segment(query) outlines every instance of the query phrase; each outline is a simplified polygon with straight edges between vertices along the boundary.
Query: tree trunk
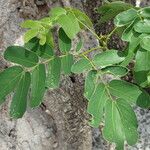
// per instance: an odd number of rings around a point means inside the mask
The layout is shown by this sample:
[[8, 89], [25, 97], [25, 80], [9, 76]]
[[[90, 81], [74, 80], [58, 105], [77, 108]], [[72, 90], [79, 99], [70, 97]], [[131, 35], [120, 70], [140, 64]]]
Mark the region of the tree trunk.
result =
[[[102, 150], [109, 150], [114, 146], [104, 141], [98, 129], [91, 129], [88, 124], [89, 117], [86, 112], [86, 108], [87, 102], [83, 96], [83, 76], [72, 76], [70, 77], [62, 77], [62, 80], [60, 88], [56, 90], [49, 90], [45, 95], [45, 100], [39, 108], [33, 110], [29, 109], [26, 113], [22, 119], [16, 120], [11, 119], [8, 114], [8, 110], [10, 103], [11, 96], [8, 97], [7, 102], [0, 106], [0, 136], [1, 150], [47, 150], [89, 150], [93, 149]], [[1, 0], [0, 3], [0, 52], [0, 70], [11, 64], [5, 62], [2, 57], [2, 53], [7, 46], [14, 44], [22, 45], [23, 43], [22, 36], [24, 32], [18, 25], [25, 19], [36, 19], [40, 18], [44, 16], [48, 13], [49, 9], [55, 6], [71, 6], [79, 8], [85, 11], [92, 19], [95, 24], [99, 16], [93, 11], [96, 6], [101, 5], [101, 1], [93, 0], [92, 1], [88, 0], [85, 3], [81, 0], [60, 0], [58, 1], [54, 0], [50, 1], [46, 0], [40, 1], [42, 0]], [[140, 131], [142, 131], [142, 137], [141, 139], [142, 143], [137, 144], [137, 147], [140, 146], [145, 149], [145, 144], [147, 139], [147, 144], [150, 143], [148, 136], [150, 132], [148, 132], [148, 123], [150, 123], [149, 116], [147, 112], [139, 109], [137, 111], [140, 122]], [[88, 32], [81, 32], [85, 42], [84, 47], [86, 49], [98, 45], [97, 40]], [[106, 26], [98, 27], [97, 25], [95, 28], [98, 33], [99, 30], [104, 33], [108, 32]], [[144, 113], [143, 117], [140, 113]], [[143, 130], [142, 130], [141, 126], [144, 126]], [[143, 131], [145, 127], [146, 131]]]

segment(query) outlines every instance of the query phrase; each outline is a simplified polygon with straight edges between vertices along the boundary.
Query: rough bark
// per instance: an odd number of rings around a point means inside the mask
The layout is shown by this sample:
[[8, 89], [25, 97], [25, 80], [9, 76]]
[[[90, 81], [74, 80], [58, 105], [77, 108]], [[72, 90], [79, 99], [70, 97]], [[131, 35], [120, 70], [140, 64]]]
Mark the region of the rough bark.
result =
[[[113, 145], [111, 145], [102, 139], [99, 129], [91, 129], [88, 124], [89, 117], [86, 112], [86, 107], [87, 103], [82, 94], [83, 92], [83, 76], [72, 76], [70, 77], [62, 77], [61, 87], [56, 90], [49, 90], [45, 95], [44, 101], [40, 107], [36, 109], [32, 110], [28, 109], [28, 110], [22, 119], [16, 120], [9, 118], [8, 111], [10, 103], [11, 96], [8, 97], [7, 102], [0, 106], [0, 136], [1, 150], [47, 150], [92, 150], [90, 149], [99, 150], [108, 150], [113, 148]], [[6, 47], [13, 44], [17, 44], [22, 45], [23, 43], [22, 36], [24, 32], [18, 25], [25, 19], [37, 19], [42, 17], [46, 15], [50, 8], [61, 5], [67, 6], [71, 6], [79, 8], [85, 11], [89, 14], [91, 14], [94, 24], [96, 20], [93, 19], [97, 17], [93, 12], [94, 7], [101, 5], [101, 1], [92, 0], [91, 2], [88, 0], [85, 3], [81, 0], [61, 0], [57, 1], [39, 0], [0, 0], [0, 53], [2, 56], [2, 53]], [[150, 130], [148, 126], [150, 122], [148, 110], [143, 111], [143, 110], [138, 109], [137, 112], [140, 123], [141, 138], [135, 149], [139, 149], [140, 146], [142, 149], [149, 148], [144, 145], [150, 143], [148, 139], [150, 136]], [[84, 44], [85, 50], [98, 44], [92, 35], [88, 32], [83, 32], [82, 35], [84, 37], [85, 45]], [[0, 70], [11, 64], [5, 62], [0, 55]], [[105, 33], [108, 29], [104, 27], [98, 28]], [[97, 32], [99, 30], [96, 28]], [[142, 116], [142, 112], [144, 115]]]

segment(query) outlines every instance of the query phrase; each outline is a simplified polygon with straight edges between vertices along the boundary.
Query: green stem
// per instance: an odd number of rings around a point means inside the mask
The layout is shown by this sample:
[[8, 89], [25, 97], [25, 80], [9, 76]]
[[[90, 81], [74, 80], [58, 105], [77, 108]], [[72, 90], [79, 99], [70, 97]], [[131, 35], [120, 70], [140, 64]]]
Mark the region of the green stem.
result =
[[92, 66], [95, 70], [98, 70], [94, 64], [87, 56], [83, 54], [82, 56], [89, 61]]
[[106, 45], [107, 45], [110, 38], [114, 33], [117, 29], [119, 27], [115, 27], [107, 36], [106, 41]]
[[79, 22], [91, 32], [100, 42], [101, 38], [95, 33], [96, 32], [91, 29], [86, 25], [78, 19], [77, 18], [78, 22]]
[[99, 46], [97, 47], [95, 47], [83, 52], [79, 54], [79, 56], [86, 55], [91, 52], [98, 49], [102, 48], [104, 47]]

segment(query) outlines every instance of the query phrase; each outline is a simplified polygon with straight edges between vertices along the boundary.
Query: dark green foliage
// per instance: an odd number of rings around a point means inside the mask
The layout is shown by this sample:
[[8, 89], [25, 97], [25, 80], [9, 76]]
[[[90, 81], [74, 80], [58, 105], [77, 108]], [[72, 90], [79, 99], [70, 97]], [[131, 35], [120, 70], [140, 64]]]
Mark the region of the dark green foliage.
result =
[[31, 79], [30, 74], [31, 73], [27, 72], [23, 75], [22, 75], [21, 79], [19, 81], [17, 88], [16, 87], [15, 91], [12, 101], [10, 108], [10, 116], [14, 118], [21, 118], [24, 114], [26, 110], [27, 104], [27, 97], [30, 84]]
[[[25, 34], [24, 39], [25, 43], [24, 46], [9, 46], [4, 53], [4, 59], [21, 66], [14, 66], [6, 69], [0, 72], [0, 104], [4, 102], [7, 95], [14, 91], [14, 95], [10, 107], [10, 116], [14, 118], [20, 118], [24, 115], [28, 103], [31, 108], [39, 106], [42, 103], [45, 91], [49, 88], [53, 89], [58, 88], [60, 84], [61, 74], [69, 75], [73, 73], [85, 75], [84, 96], [88, 100], [87, 111], [91, 116], [90, 125], [97, 128], [102, 124], [103, 137], [110, 142], [115, 143], [117, 150], [124, 150], [124, 143], [131, 145], [133, 145], [138, 141], [137, 122], [136, 116], [132, 107], [136, 105], [143, 108], [150, 108], [150, 95], [144, 88], [150, 87], [150, 7], [142, 8], [136, 8], [130, 5], [120, 1], [116, 1], [105, 4], [97, 10], [102, 16], [100, 22], [106, 22], [113, 18], [114, 18], [115, 29], [109, 35], [97, 35], [93, 30], [93, 25], [88, 16], [79, 10], [72, 8], [65, 8], [57, 7], [52, 9], [48, 16], [37, 21], [29, 20], [25, 21], [21, 26], [29, 29]], [[92, 48], [88, 50], [84, 50], [83, 41], [81, 40], [74, 44], [74, 39], [82, 29], [88, 29], [100, 42], [100, 46]], [[127, 47], [120, 52], [116, 50], [108, 48], [108, 43], [112, 34], [118, 29], [122, 29], [121, 35], [121, 39], [127, 42]], [[124, 81], [122, 77], [126, 76], [129, 72], [133, 72], [134, 76], [134, 81], [131, 83]], [[53, 34], [53, 29], [58, 27], [58, 41], [54, 45]], [[97, 49], [97, 52], [95, 56], [87, 54]], [[128, 67], [130, 63], [134, 64], [133, 68]], [[105, 79], [105, 78], [108, 73], [111, 78]]]
[[32, 107], [36, 107], [40, 105], [43, 99], [45, 91], [45, 87], [46, 75], [45, 65], [44, 64], [40, 64], [32, 71], [31, 80], [31, 95], [30, 106]]

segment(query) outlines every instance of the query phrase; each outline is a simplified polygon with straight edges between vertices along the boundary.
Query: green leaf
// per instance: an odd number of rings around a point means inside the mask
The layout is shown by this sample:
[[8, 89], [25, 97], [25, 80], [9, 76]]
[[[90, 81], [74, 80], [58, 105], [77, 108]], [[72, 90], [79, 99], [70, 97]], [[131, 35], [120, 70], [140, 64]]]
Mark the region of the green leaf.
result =
[[113, 75], [121, 77], [126, 75], [128, 73], [128, 69], [126, 67], [120, 66], [108, 66], [104, 68], [103, 67], [102, 71], [108, 73], [113, 74]]
[[42, 102], [44, 96], [45, 90], [46, 73], [45, 66], [44, 64], [40, 64], [32, 71], [31, 82], [31, 95], [30, 106], [33, 108], [39, 106]]
[[139, 45], [141, 40], [140, 35], [139, 33], [133, 33], [133, 34], [130, 40], [129, 47], [129, 53], [133, 53], [136, 52], [137, 48]]
[[150, 84], [150, 72], [148, 72], [147, 76], [147, 80], [149, 86]]
[[64, 8], [60, 7], [55, 7], [54, 9], [53, 7], [49, 13], [49, 15], [53, 18], [60, 17], [61, 15], [65, 15], [66, 14], [66, 10]]
[[67, 15], [63, 15], [59, 18], [57, 22], [58, 22], [58, 23], [63, 29], [67, 35], [70, 39], [73, 39], [80, 30], [79, 24], [75, 16], [73, 15], [75, 14], [69, 13]]
[[40, 22], [39, 20], [40, 24], [44, 27], [48, 27], [46, 28], [51, 27], [52, 23], [52, 19], [49, 17], [45, 17], [41, 19], [40, 18]]
[[49, 30], [48, 34], [46, 36], [46, 43], [49, 44], [53, 49], [55, 45], [54, 44], [54, 39], [52, 30]]
[[107, 3], [98, 8], [97, 12], [101, 14], [102, 15], [100, 19], [100, 22], [103, 23], [108, 21], [112, 19], [121, 12], [129, 9], [133, 7], [133, 6], [127, 3], [125, 3], [120, 1], [117, 1], [113, 2]]
[[26, 43], [24, 44], [24, 48], [25, 48], [32, 51], [36, 51], [39, 44], [39, 39], [36, 37], [33, 38]]
[[143, 33], [150, 33], [150, 20], [144, 19], [145, 20], [141, 20], [134, 25], [134, 29], [136, 32]]
[[62, 69], [64, 74], [66, 75], [70, 75], [71, 73], [71, 68], [74, 62], [73, 57], [73, 55], [72, 54], [68, 54], [64, 56], [61, 58]]
[[109, 66], [110, 65], [119, 63], [123, 61], [124, 59], [124, 57], [122, 57], [122, 54], [116, 50], [108, 50], [110, 51], [106, 51], [98, 54], [94, 57], [93, 62], [94, 62], [96, 66], [100, 67], [101, 66]]
[[26, 110], [27, 104], [27, 96], [30, 85], [31, 77], [30, 78], [30, 73], [28, 72], [26, 72], [22, 77], [20, 80], [18, 85], [16, 89], [15, 90], [15, 91], [12, 101], [10, 108], [10, 116], [13, 118], [21, 118], [24, 114]]
[[7, 60], [12, 62], [15, 63], [22, 65], [26, 67], [31, 67], [35, 66], [38, 62], [38, 56], [32, 52], [25, 49], [25, 48], [18, 46], [11, 46], [7, 48], [4, 54], [4, 58]]
[[39, 29], [32, 29], [30, 30], [29, 30], [25, 33], [24, 38], [24, 42], [26, 43], [33, 38], [37, 36], [39, 31], [37, 30]]
[[37, 51], [37, 55], [41, 57], [41, 58], [48, 59], [53, 57], [54, 55], [54, 54], [53, 50], [51, 46], [47, 44], [42, 45], [44, 46], [40, 45]]
[[27, 20], [25, 21], [22, 23], [21, 22], [21, 27], [24, 28], [33, 28], [31, 29], [36, 28], [41, 28], [42, 26], [39, 21]]
[[13, 66], [13, 67], [8, 68], [1, 72], [0, 73], [0, 104], [4, 102], [5, 98], [9, 93], [13, 91], [21, 77], [22, 73], [23, 73], [23, 69], [21, 67], [17, 66]]
[[90, 124], [90, 125], [94, 127], [98, 127], [99, 126], [101, 121], [103, 117], [103, 112], [105, 104], [108, 98], [106, 92], [105, 85], [101, 83], [100, 84], [99, 83], [93, 92], [92, 97], [91, 95], [90, 100], [88, 104], [88, 108], [87, 109], [88, 113], [92, 115], [92, 120]]
[[85, 79], [84, 91], [84, 95], [87, 99], [88, 100], [90, 101], [90, 99], [94, 91], [97, 84], [97, 78], [98, 80], [97, 75], [97, 71], [96, 70], [93, 70], [89, 71]]
[[38, 38], [34, 38], [32, 39], [27, 43], [24, 45], [25, 48], [34, 52], [40, 57], [46, 59], [48, 59], [54, 56], [54, 53], [52, 47], [48, 44], [47, 43], [43, 45], [40, 45], [39, 43], [39, 39]]
[[46, 82], [46, 86], [49, 88], [58, 88], [59, 86], [60, 79], [61, 67], [61, 61], [59, 57], [55, 57], [54, 59], [49, 62], [48, 67], [48, 73]]
[[144, 7], [146, 8], [142, 8], [140, 12], [140, 15], [144, 18], [150, 18], [150, 7]]
[[146, 35], [148, 36], [144, 36], [141, 41], [140, 44], [143, 49], [150, 51], [150, 35]]
[[76, 48], [76, 52], [78, 52], [82, 49], [83, 45], [82, 39], [80, 39], [80, 40], [77, 44]]
[[131, 41], [131, 37], [133, 36], [132, 28], [133, 30], [133, 23], [131, 23], [124, 31], [121, 38], [123, 41], [129, 41], [127, 42]]
[[150, 58], [150, 52], [142, 49], [139, 49], [136, 55], [135, 59], [136, 63], [135, 61], [134, 73], [134, 77], [136, 81], [136, 84], [137, 82], [140, 86], [144, 87], [148, 86], [147, 79], [147, 74], [149, 73], [150, 67], [150, 60], [149, 62]]
[[59, 31], [59, 37], [58, 41], [59, 45], [59, 48], [62, 53], [66, 53], [70, 51], [71, 47], [71, 40], [66, 34], [62, 28], [60, 28]]
[[40, 34], [39, 37], [40, 41], [39, 42], [40, 45], [44, 45], [46, 42], [46, 34]]
[[120, 27], [126, 25], [130, 23], [137, 17], [138, 17], [137, 11], [134, 9], [129, 9], [129, 10], [119, 13], [115, 18], [114, 22], [117, 27]]
[[72, 72], [74, 73], [78, 73], [78, 74], [83, 72], [87, 70], [89, 70], [93, 67], [92, 66], [88, 60], [84, 58], [83, 58], [79, 60], [74, 63], [71, 69]]
[[126, 67], [133, 59], [135, 55], [135, 53], [131, 51], [132, 52], [128, 51], [128, 53], [124, 60], [121, 64], [121, 66]]
[[105, 125], [103, 131], [103, 135], [105, 139], [111, 142], [115, 142], [116, 144], [116, 149], [121, 150], [125, 149], [124, 148], [124, 141], [128, 141], [126, 142], [130, 145], [134, 145], [137, 142], [138, 138], [137, 125], [137, 121], [136, 116], [130, 105], [124, 100], [122, 99], [118, 99], [115, 101], [108, 100], [106, 104], [105, 113]]
[[138, 97], [137, 101], [137, 105], [142, 108], [150, 108], [150, 97], [149, 93], [148, 93], [142, 89], [141, 88], [142, 94]]
[[109, 84], [109, 90], [112, 95], [116, 97], [121, 98], [127, 101], [131, 104], [135, 104], [138, 98], [142, 93], [142, 91], [135, 85], [122, 80], [112, 80]]
[[138, 22], [140, 19], [141, 18], [135, 18], [137, 19], [133, 19], [135, 20], [126, 28], [122, 34], [121, 40], [122, 39], [124, 41], [130, 42], [132, 38], [132, 36], [138, 35], [134, 33], [134, 24]]
[[[85, 27], [83, 25], [83, 24], [89, 27], [93, 27], [93, 25], [90, 18], [84, 13], [77, 9], [73, 8], [71, 8], [71, 11], [75, 16], [79, 22], [81, 28]], [[80, 24], [80, 22], [81, 22], [81, 23]]]

